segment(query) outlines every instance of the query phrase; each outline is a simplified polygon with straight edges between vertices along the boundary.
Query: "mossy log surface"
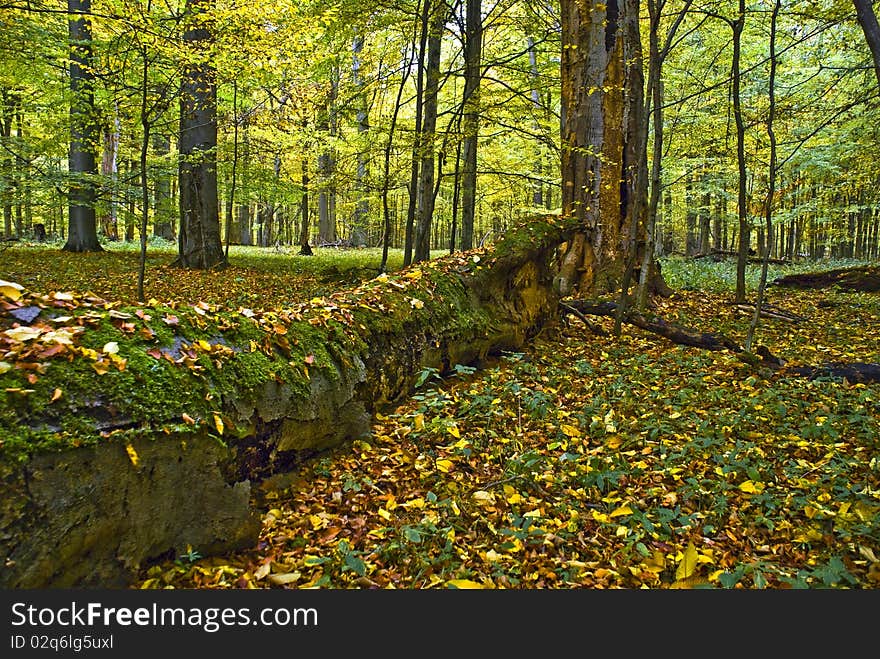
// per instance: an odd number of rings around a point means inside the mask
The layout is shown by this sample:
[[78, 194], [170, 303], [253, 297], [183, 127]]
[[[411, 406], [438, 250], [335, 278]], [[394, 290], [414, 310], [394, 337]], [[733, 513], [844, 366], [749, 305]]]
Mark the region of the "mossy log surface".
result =
[[0, 409], [0, 553], [0, 588], [125, 586], [136, 570], [151, 561], [192, 550], [208, 555], [254, 544], [260, 529], [253, 503], [253, 483], [293, 469], [310, 454], [369, 434], [372, 415], [411, 393], [419, 373], [428, 366], [443, 371], [506, 349], [517, 349], [558, 314], [558, 294], [554, 288], [556, 249], [575, 230], [572, 222], [551, 215], [512, 229], [490, 247], [418, 264], [327, 297], [274, 310], [229, 309], [210, 305], [126, 307], [96, 298], [65, 293], [38, 294], [0, 286], [0, 395], [7, 397]]

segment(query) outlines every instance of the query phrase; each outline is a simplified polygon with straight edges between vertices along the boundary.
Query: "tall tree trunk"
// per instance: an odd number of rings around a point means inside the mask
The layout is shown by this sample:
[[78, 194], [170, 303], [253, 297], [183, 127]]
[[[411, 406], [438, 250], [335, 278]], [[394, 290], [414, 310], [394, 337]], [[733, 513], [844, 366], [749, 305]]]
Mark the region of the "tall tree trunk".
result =
[[423, 121], [421, 135], [421, 160], [418, 193], [418, 216], [415, 231], [413, 261], [417, 262], [430, 259], [431, 237], [435, 195], [434, 185], [435, 177], [434, 161], [435, 153], [434, 145], [438, 103], [441, 39], [446, 17], [446, 3], [442, 0], [436, 0], [433, 4], [427, 47], [426, 75], [423, 102]]
[[299, 240], [300, 250], [299, 255], [311, 256], [313, 253], [309, 243], [310, 231], [309, 198], [309, 183], [308, 156], [304, 153], [301, 159], [301, 178], [302, 192], [300, 208], [301, 210], [301, 219]]
[[404, 253], [403, 266], [409, 265], [413, 259], [413, 247], [415, 232], [416, 216], [418, 209], [418, 198], [422, 143], [423, 104], [425, 73], [425, 63], [431, 12], [434, 0], [421, 0], [420, 11], [420, 33], [417, 58], [415, 107], [416, 111], [414, 122], [412, 154], [409, 188], [409, 198], [404, 239]]
[[865, 36], [866, 41], [871, 51], [875, 73], [878, 83], [880, 87], [880, 26], [873, 8], [873, 4], [871, 0], [852, 0], [856, 9], [857, 18]]
[[622, 28], [636, 3], [614, 0], [593, 6], [574, 0], [561, 0], [562, 44], [561, 64], [562, 86], [562, 213], [577, 219], [583, 230], [571, 239], [564, 248], [556, 284], [564, 296], [577, 289], [585, 293], [614, 292], [620, 285], [625, 266], [631, 189], [626, 172], [627, 154], [634, 146], [627, 143], [630, 122], [637, 120], [638, 113], [626, 113], [625, 91], [633, 82], [626, 77], [635, 70], [627, 66], [627, 30]]
[[751, 352], [754, 338], [761, 314], [767, 280], [771, 245], [773, 241], [773, 207], [775, 192], [777, 157], [777, 143], [774, 126], [776, 107], [775, 89], [777, 65], [776, 40], [778, 17], [781, 6], [781, 0], [775, 0], [771, 18], [769, 51], [770, 69], [768, 81], [768, 113], [766, 125], [770, 148], [768, 168], [768, 188], [764, 206], [767, 243], [763, 256], [761, 273], [754, 313], [747, 334], [744, 347], [747, 352]]
[[323, 242], [332, 242], [336, 241], [335, 186], [334, 180], [335, 168], [335, 151], [332, 143], [337, 131], [335, 106], [338, 89], [338, 77], [334, 66], [330, 82], [331, 88], [322, 115], [322, 123], [321, 128], [326, 132], [330, 142], [318, 157], [317, 167], [320, 180], [320, 188], [318, 196], [318, 236], [319, 244]]
[[102, 206], [104, 210], [100, 223], [103, 234], [110, 240], [118, 240], [118, 203], [117, 196], [118, 174], [118, 156], [120, 133], [120, 121], [115, 107], [112, 126], [105, 127], [103, 138], [103, 151], [101, 165], [101, 173], [104, 181], [109, 183], [106, 202]]
[[[537, 59], [537, 52], [534, 37], [528, 36], [527, 42], [530, 70], [529, 76], [531, 89], [530, 94], [532, 105], [532, 109], [535, 114], [535, 118], [533, 122], [533, 128], [537, 136], [542, 132], [538, 118], [542, 109], [539, 85], [539, 73]], [[541, 207], [544, 203], [542, 176], [543, 176], [543, 148], [540, 142], [536, 142], [535, 149], [534, 171], [537, 180], [533, 181], [532, 206]]]
[[242, 128], [242, 191], [244, 193], [239, 196], [238, 214], [238, 222], [240, 233], [240, 240], [242, 245], [250, 246], [254, 244], [253, 233], [253, 217], [251, 212], [250, 193], [249, 185], [250, 181], [249, 171], [250, 161], [250, 142], [247, 119], [245, 119]]
[[94, 78], [95, 64], [92, 48], [92, 36], [90, 20], [91, 0], [68, 0], [68, 26], [70, 57], [70, 140], [68, 162], [70, 178], [68, 197], [68, 238], [63, 250], [75, 252], [101, 251], [102, 247], [98, 241], [95, 208], [97, 167], [95, 153], [100, 131], [96, 118], [94, 99]]
[[238, 89], [237, 82], [233, 80], [233, 105], [232, 110], [233, 132], [233, 154], [231, 164], [231, 171], [226, 210], [225, 239], [225, 247], [224, 258], [228, 261], [229, 249], [233, 227], [233, 223], [235, 204], [236, 182], [238, 162], [239, 142], [239, 119], [237, 115], [237, 105]]
[[[176, 239], [172, 219], [175, 212], [171, 189], [171, 178], [162, 166], [153, 172], [154, 200], [153, 235], [170, 241]], [[171, 142], [168, 135], [154, 134], [152, 142], [155, 155], [163, 159], [171, 153]]]
[[186, 0], [184, 45], [194, 58], [186, 63], [183, 70], [180, 93], [179, 182], [180, 226], [178, 234], [178, 257], [175, 264], [185, 268], [198, 269], [209, 269], [225, 263], [220, 227], [216, 161], [217, 132], [215, 72], [208, 52], [212, 39], [205, 15], [212, 5], [212, 0]]
[[356, 182], [357, 200], [350, 235], [350, 239], [353, 245], [358, 246], [365, 245], [369, 211], [369, 204], [367, 184], [367, 169], [368, 151], [366, 141], [366, 134], [369, 129], [367, 102], [361, 71], [361, 57], [364, 41], [363, 36], [359, 35], [354, 38], [352, 49], [353, 54], [352, 63], [352, 73], [353, 83], [357, 96], [357, 104], [356, 116], [359, 139], [359, 147], [357, 159]]
[[2, 113], [0, 117], [0, 140], [5, 148], [0, 159], [0, 201], [2, 201], [4, 234], [8, 238], [13, 236], [13, 193], [15, 184], [13, 170], [14, 157], [10, 151], [10, 147], [14, 110], [14, 103], [12, 95], [8, 90], [2, 88], [2, 97], [0, 97]]
[[462, 250], [470, 250], [473, 246], [476, 200], [477, 176], [477, 155], [479, 124], [479, 90], [481, 74], [482, 17], [480, 0], [466, 0], [466, 24], [464, 53], [465, 63], [465, 77], [463, 97], [463, 120], [464, 138], [462, 148], [461, 187], [461, 235], [460, 246]]
[[735, 301], [741, 303], [746, 302], [746, 292], [745, 273], [749, 255], [750, 241], [750, 229], [747, 204], [747, 176], [745, 154], [745, 128], [741, 100], [741, 46], [746, 10], [745, 0], [739, 0], [737, 19], [731, 22], [733, 38], [732, 93], [733, 110], [736, 126], [736, 145], [738, 176], [737, 188], [738, 192], [738, 248]]

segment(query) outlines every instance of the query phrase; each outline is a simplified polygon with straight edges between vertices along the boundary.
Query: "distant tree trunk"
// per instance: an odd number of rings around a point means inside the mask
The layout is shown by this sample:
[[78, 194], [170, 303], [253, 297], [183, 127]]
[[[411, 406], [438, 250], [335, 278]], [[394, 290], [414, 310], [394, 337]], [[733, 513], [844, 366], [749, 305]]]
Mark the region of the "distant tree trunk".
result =
[[[538, 117], [542, 107], [539, 85], [539, 74], [537, 60], [537, 54], [534, 38], [530, 36], [526, 39], [529, 58], [531, 87], [530, 94], [532, 105], [532, 109], [535, 113], [535, 118], [533, 125], [536, 135], [540, 134], [540, 125]], [[537, 180], [533, 182], [532, 203], [534, 207], [540, 207], [544, 204], [543, 185], [541, 178], [543, 174], [543, 150], [541, 144], [537, 142], [535, 148], [535, 158], [534, 169]]]
[[742, 112], [740, 87], [741, 81], [741, 44], [746, 12], [745, 0], [739, 0], [738, 14], [736, 19], [731, 23], [733, 36], [732, 87], [733, 110], [736, 126], [736, 146], [738, 170], [738, 224], [739, 230], [735, 301], [739, 303], [745, 302], [746, 298], [745, 272], [748, 261], [750, 244], [750, 229], [747, 204], [747, 176], [745, 156], [745, 126]]
[[331, 76], [331, 89], [322, 116], [322, 128], [331, 140], [331, 145], [327, 146], [319, 156], [317, 166], [320, 179], [320, 190], [318, 196], [318, 236], [319, 242], [334, 242], [336, 238], [335, 193], [334, 181], [335, 167], [335, 154], [332, 142], [337, 133], [335, 104], [338, 91], [338, 79], [335, 69]]
[[301, 182], [302, 186], [301, 209], [301, 219], [299, 240], [300, 250], [300, 255], [311, 256], [313, 253], [309, 243], [310, 231], [309, 200], [309, 184], [308, 157], [304, 153], [301, 162]]
[[196, 59], [185, 64], [182, 76], [180, 92], [179, 181], [180, 225], [178, 235], [178, 257], [174, 264], [191, 269], [209, 269], [225, 263], [220, 226], [216, 163], [217, 132], [215, 71], [209, 60], [208, 50], [212, 37], [203, 15], [213, 0], [186, 0], [185, 17], [184, 46]]
[[68, 0], [68, 26], [70, 57], [70, 139], [68, 165], [71, 178], [68, 195], [68, 238], [63, 250], [75, 252], [101, 251], [102, 247], [98, 241], [95, 210], [96, 190], [94, 178], [98, 174], [95, 153], [100, 133], [96, 118], [94, 99], [94, 79], [95, 63], [92, 50], [92, 37], [90, 21], [91, 0]]
[[477, 170], [477, 155], [479, 124], [479, 91], [481, 74], [482, 17], [480, 0], [466, 0], [466, 24], [464, 54], [465, 64], [465, 78], [462, 104], [464, 109], [463, 120], [464, 138], [462, 148], [461, 187], [461, 233], [460, 248], [466, 251], [473, 247], [474, 228], [476, 204]]
[[240, 233], [240, 240], [242, 245], [250, 246], [254, 244], [253, 235], [253, 226], [250, 200], [249, 197], [249, 185], [250, 143], [247, 118], [245, 119], [242, 128], [243, 132], [242, 141], [242, 181], [243, 195], [239, 195], [238, 216], [238, 222]]
[[231, 164], [231, 172], [226, 211], [225, 238], [225, 248], [224, 257], [228, 262], [229, 249], [233, 227], [233, 222], [235, 203], [236, 181], [238, 162], [239, 140], [239, 119], [237, 115], [237, 95], [238, 89], [237, 82], [233, 80], [233, 105], [232, 110], [233, 132], [233, 154]]
[[576, 289], [587, 294], [616, 291], [623, 278], [630, 241], [633, 184], [632, 153], [636, 145], [628, 142], [635, 133], [640, 112], [630, 112], [627, 99], [641, 82], [641, 75], [626, 57], [638, 46], [627, 42], [632, 36], [628, 21], [638, 20], [637, 0], [611, 0], [605, 4], [590, 5], [574, 0], [561, 0], [562, 47], [561, 63], [562, 85], [562, 215], [576, 217], [583, 230], [565, 245], [556, 282], [561, 293], [567, 295]]
[[366, 134], [369, 130], [367, 100], [363, 87], [363, 80], [360, 72], [361, 64], [360, 58], [364, 43], [363, 36], [359, 35], [354, 38], [352, 49], [353, 54], [352, 65], [353, 84], [357, 94], [357, 106], [356, 115], [359, 138], [359, 147], [357, 161], [356, 181], [357, 199], [350, 237], [352, 244], [359, 246], [366, 243], [366, 234], [369, 211], [369, 205], [367, 179], [367, 168], [368, 152], [366, 142]]
[[427, 44], [426, 79], [423, 100], [423, 121], [421, 135], [421, 157], [418, 193], [418, 219], [415, 229], [413, 262], [417, 262], [430, 259], [431, 235], [435, 197], [434, 192], [435, 171], [434, 166], [435, 149], [434, 144], [438, 104], [441, 39], [446, 17], [446, 3], [442, 0], [436, 0], [433, 4], [430, 29]]
[[692, 256], [696, 254], [698, 250], [696, 235], [697, 220], [698, 216], [693, 185], [696, 177], [693, 171], [687, 172], [685, 186], [685, 202], [686, 206], [685, 225], [685, 255]]
[[880, 87], [880, 27], [871, 0], [852, 0], [856, 9], [857, 18], [865, 36], [866, 41], [871, 51], [875, 73], [878, 83]]
[[[13, 237], [13, 201], [14, 179], [13, 168], [14, 156], [5, 149], [0, 162], [0, 201], [2, 199], [4, 231], [5, 237]], [[0, 116], [0, 141], [5, 145], [9, 144], [12, 133], [13, 115], [14, 113], [12, 95], [8, 90], [2, 88], [2, 116]]]
[[[153, 172], [154, 196], [153, 202], [154, 206], [153, 229], [154, 235], [170, 241], [175, 239], [175, 233], [173, 227], [172, 219], [174, 212], [171, 190], [171, 180], [163, 168]], [[153, 149], [155, 154], [160, 157], [168, 156], [171, 151], [171, 143], [168, 136], [155, 134], [153, 138]]]
[[[711, 225], [711, 193], [706, 189], [703, 190], [702, 202], [699, 209], [699, 251], [702, 255], [708, 253], [710, 247]], [[707, 186], [705, 173], [702, 180], [702, 185]]]
[[105, 210], [100, 222], [103, 234], [110, 240], [118, 240], [117, 186], [118, 176], [118, 153], [120, 133], [120, 123], [118, 114], [114, 113], [112, 127], [105, 127], [103, 136], [104, 144], [101, 165], [101, 173], [105, 181], [109, 183], [106, 203], [102, 205]]

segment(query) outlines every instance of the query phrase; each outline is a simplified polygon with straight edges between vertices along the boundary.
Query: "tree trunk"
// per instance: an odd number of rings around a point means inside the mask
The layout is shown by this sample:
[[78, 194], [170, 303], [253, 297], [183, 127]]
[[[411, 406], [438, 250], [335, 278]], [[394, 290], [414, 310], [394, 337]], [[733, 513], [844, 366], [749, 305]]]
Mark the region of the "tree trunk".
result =
[[332, 142], [336, 135], [336, 111], [335, 106], [338, 89], [338, 80], [335, 68], [331, 74], [330, 91], [323, 111], [321, 128], [326, 132], [330, 142], [318, 157], [317, 167], [320, 180], [320, 190], [318, 194], [318, 244], [336, 242], [335, 191], [334, 175], [335, 171], [335, 152]]
[[873, 4], [871, 0], [853, 0], [857, 15], [857, 19], [863, 31], [867, 43], [871, 51], [876, 78], [880, 87], [880, 26], [873, 8]]
[[418, 209], [418, 198], [421, 155], [423, 140], [422, 136], [424, 84], [425, 78], [425, 63], [432, 4], [433, 0], [421, 0], [420, 11], [420, 33], [418, 49], [416, 73], [415, 115], [414, 122], [409, 190], [409, 197], [404, 239], [404, 253], [403, 266], [411, 265], [413, 257], [413, 246], [415, 234], [416, 216]]
[[738, 170], [738, 226], [739, 230], [735, 302], [745, 302], [746, 296], [745, 271], [748, 262], [750, 243], [750, 229], [747, 204], [747, 176], [745, 156], [745, 128], [742, 110], [740, 89], [741, 79], [741, 39], [745, 21], [745, 0], [739, 0], [738, 17], [731, 23], [733, 36], [732, 91], [733, 110], [736, 126], [736, 146]]
[[[172, 219], [175, 212], [171, 190], [171, 179], [163, 166], [153, 172], [154, 199], [153, 234], [166, 240], [175, 240], [175, 235]], [[153, 149], [155, 154], [163, 159], [171, 153], [171, 145], [170, 138], [166, 135], [155, 134], [153, 138]]]
[[355, 246], [362, 246], [366, 244], [366, 240], [369, 210], [369, 205], [367, 179], [367, 164], [368, 154], [366, 134], [369, 128], [367, 100], [363, 87], [363, 82], [360, 72], [361, 64], [360, 57], [364, 42], [363, 36], [358, 35], [354, 39], [352, 49], [353, 54], [352, 65], [352, 73], [353, 83], [357, 96], [357, 104], [356, 116], [359, 139], [359, 147], [357, 159], [356, 180], [356, 190], [358, 197], [355, 208], [350, 235], [350, 241]]
[[191, 269], [210, 269], [225, 263], [220, 228], [216, 160], [217, 133], [215, 73], [208, 52], [212, 37], [203, 15], [210, 7], [211, 0], [186, 0], [184, 44], [195, 58], [184, 66], [180, 90], [179, 185], [180, 227], [178, 235], [178, 257], [174, 264]]
[[92, 38], [90, 20], [91, 0], [68, 0], [68, 28], [70, 48], [70, 140], [68, 162], [70, 178], [68, 197], [68, 238], [63, 250], [75, 252], [101, 251], [102, 247], [98, 241], [95, 210], [96, 196], [95, 178], [98, 174], [95, 153], [100, 133], [96, 118], [94, 99], [94, 79], [95, 63], [92, 51]]
[[637, 4], [616, 0], [592, 8], [574, 0], [563, 0], [561, 8], [562, 42], [561, 68], [562, 80], [562, 215], [575, 217], [582, 229], [564, 248], [557, 283], [562, 294], [571, 294], [576, 288], [582, 292], [615, 292], [624, 272], [630, 207], [626, 153], [633, 145], [627, 144], [631, 121], [637, 121], [637, 113], [627, 113], [625, 91], [634, 82], [626, 75], [634, 70], [626, 66], [627, 30], [620, 29]]
[[418, 215], [415, 230], [413, 262], [430, 260], [431, 236], [435, 195], [434, 185], [435, 177], [434, 161], [435, 153], [434, 143], [438, 106], [439, 78], [441, 46], [441, 39], [446, 17], [446, 4], [442, 0], [433, 2], [427, 46], [427, 54], [421, 138], [421, 157], [418, 193]]
[[477, 183], [477, 153], [479, 126], [479, 90], [481, 75], [482, 16], [480, 0], [466, 0], [466, 25], [464, 54], [465, 62], [465, 79], [462, 105], [464, 109], [463, 122], [464, 139], [462, 146], [461, 185], [461, 234], [460, 247], [463, 251], [473, 248]]

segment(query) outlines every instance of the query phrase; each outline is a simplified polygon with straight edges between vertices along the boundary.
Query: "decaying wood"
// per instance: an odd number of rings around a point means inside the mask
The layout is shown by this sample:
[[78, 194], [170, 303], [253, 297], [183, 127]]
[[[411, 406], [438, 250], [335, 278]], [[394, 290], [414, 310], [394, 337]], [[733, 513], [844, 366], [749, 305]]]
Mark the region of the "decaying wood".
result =
[[[720, 334], [706, 333], [699, 332], [670, 323], [656, 317], [650, 317], [631, 311], [626, 311], [622, 316], [621, 321], [662, 336], [678, 344], [701, 348], [715, 351], [728, 350], [738, 353], [743, 352], [743, 348], [735, 342]], [[565, 302], [565, 306], [576, 310], [582, 314], [615, 317], [618, 307], [617, 303], [601, 301], [581, 300], [570, 300]]]
[[818, 289], [836, 286], [842, 290], [858, 292], [880, 292], [880, 266], [864, 266], [858, 267], [837, 269], [824, 272], [793, 274], [777, 278], [772, 282], [772, 286], [804, 289]]
[[[782, 377], [806, 377], [812, 379], [824, 377], [844, 380], [851, 383], [869, 383], [880, 382], [880, 364], [860, 362], [844, 363], [827, 363], [815, 366], [807, 365], [787, 365], [785, 361], [775, 356], [764, 346], [756, 346], [754, 353], [749, 353], [736, 342], [721, 334], [700, 332], [669, 323], [657, 317], [648, 317], [632, 312], [625, 312], [621, 321], [660, 335], [678, 344], [715, 351], [726, 350], [736, 353], [740, 360], [751, 365], [765, 367], [778, 371]], [[563, 313], [573, 313], [582, 319], [584, 315], [614, 317], [617, 311], [617, 305], [612, 302], [585, 300], [567, 300], [559, 305]]]
[[[779, 320], [795, 323], [805, 322], [809, 319], [807, 318], [776, 306], [764, 303], [761, 309], [761, 317], [770, 319]], [[735, 310], [750, 316], [754, 314], [755, 306], [753, 303], [735, 303], [730, 303]]]
[[880, 382], [880, 364], [876, 363], [852, 362], [854, 363], [828, 363], [817, 366], [796, 366], [788, 367], [782, 371], [782, 374], [810, 378], [808, 379], [826, 378], [843, 379], [851, 383], [873, 383]]

